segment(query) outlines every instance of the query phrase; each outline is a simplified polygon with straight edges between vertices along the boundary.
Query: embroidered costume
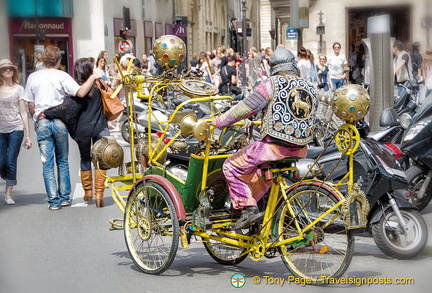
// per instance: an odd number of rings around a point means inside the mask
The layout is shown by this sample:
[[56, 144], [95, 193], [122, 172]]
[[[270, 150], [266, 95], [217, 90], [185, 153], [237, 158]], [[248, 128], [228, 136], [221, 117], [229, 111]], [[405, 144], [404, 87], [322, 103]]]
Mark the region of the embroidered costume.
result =
[[[268, 161], [278, 161], [287, 157], [297, 157], [302, 158], [306, 156], [307, 150], [306, 144], [312, 141], [313, 137], [314, 115], [317, 106], [315, 90], [311, 83], [299, 77], [298, 69], [294, 62], [295, 58], [291, 52], [284, 48], [278, 47], [271, 56], [270, 63], [272, 67], [272, 76], [262, 82], [254, 88], [253, 92], [236, 106], [214, 120], [213, 125], [220, 129], [224, 128], [262, 111], [263, 116], [261, 130], [260, 140], [255, 142], [228, 158], [223, 165], [223, 170], [229, 189], [231, 201], [235, 209], [245, 209], [249, 207], [254, 207], [255, 215], [259, 214], [256, 208], [257, 202], [265, 193], [272, 184], [272, 180], [266, 181], [257, 166]], [[242, 217], [237, 223], [243, 223], [234, 228], [243, 228], [259, 219], [256, 215], [252, 222], [245, 220], [242, 213]], [[253, 215], [249, 210], [248, 216]]]

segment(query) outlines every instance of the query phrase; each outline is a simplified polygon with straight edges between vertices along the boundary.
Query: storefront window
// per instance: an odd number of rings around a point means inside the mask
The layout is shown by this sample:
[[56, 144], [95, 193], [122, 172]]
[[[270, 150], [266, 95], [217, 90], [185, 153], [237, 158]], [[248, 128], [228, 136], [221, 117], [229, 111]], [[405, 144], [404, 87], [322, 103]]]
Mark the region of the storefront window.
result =
[[7, 0], [7, 7], [9, 16], [14, 17], [73, 17], [73, 9], [72, 0]]

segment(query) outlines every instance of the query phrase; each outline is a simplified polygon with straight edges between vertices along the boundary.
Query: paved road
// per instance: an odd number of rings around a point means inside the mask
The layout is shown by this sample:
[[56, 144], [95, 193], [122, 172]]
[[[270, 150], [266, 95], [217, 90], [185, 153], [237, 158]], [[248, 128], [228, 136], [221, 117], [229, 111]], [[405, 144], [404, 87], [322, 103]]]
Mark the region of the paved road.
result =
[[[72, 179], [74, 188], [74, 206], [53, 212], [47, 209], [41, 172], [41, 165], [37, 148], [22, 151], [19, 158], [19, 183], [15, 190], [16, 206], [0, 205], [0, 293], [48, 292], [99, 292], [103, 293], [136, 292], [240, 292], [318, 292], [420, 292], [429, 291], [432, 265], [432, 237], [430, 237], [425, 251], [415, 259], [402, 261], [389, 259], [378, 250], [370, 236], [357, 236], [354, 260], [345, 275], [350, 278], [414, 278], [415, 285], [377, 285], [356, 287], [355, 285], [335, 285], [326, 287], [302, 286], [294, 284], [287, 284], [287, 279], [290, 275], [279, 258], [257, 262], [247, 259], [239, 265], [231, 267], [217, 264], [206, 252], [201, 243], [195, 240], [187, 251], [180, 247], [172, 267], [161, 276], [146, 275], [138, 271], [129, 256], [124, 241], [122, 231], [109, 231], [108, 219], [122, 217], [120, 211], [110, 198], [106, 199], [106, 208], [96, 209], [94, 205], [86, 206], [82, 201], [82, 192], [79, 185], [78, 153], [75, 143], [71, 142], [70, 158]], [[231, 286], [230, 279], [234, 273], [243, 273], [246, 277], [246, 285], [239, 290]], [[423, 212], [429, 228], [432, 228], [432, 205]], [[285, 279], [283, 286], [273, 283], [277, 280], [266, 277]], [[251, 281], [254, 276], [261, 277], [261, 283], [256, 285]], [[0, 181], [0, 190], [4, 190], [4, 181]], [[115, 174], [115, 170], [110, 170], [110, 174]]]

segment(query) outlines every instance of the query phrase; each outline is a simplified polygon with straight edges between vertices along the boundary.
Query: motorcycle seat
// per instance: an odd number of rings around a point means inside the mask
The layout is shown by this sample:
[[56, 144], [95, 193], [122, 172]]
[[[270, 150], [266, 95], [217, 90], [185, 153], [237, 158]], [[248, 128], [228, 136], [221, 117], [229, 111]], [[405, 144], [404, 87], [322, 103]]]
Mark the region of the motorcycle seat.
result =
[[323, 152], [324, 148], [325, 147], [317, 146], [316, 147], [312, 147], [308, 148], [308, 149], [307, 153], [306, 158], [314, 159], [316, 158]]

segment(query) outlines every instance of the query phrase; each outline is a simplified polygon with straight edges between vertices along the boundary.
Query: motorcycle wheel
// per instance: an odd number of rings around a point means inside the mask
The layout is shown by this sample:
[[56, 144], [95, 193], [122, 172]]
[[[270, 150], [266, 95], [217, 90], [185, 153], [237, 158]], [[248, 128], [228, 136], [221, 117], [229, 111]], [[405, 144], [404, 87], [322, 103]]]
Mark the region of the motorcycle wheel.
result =
[[400, 233], [400, 227], [395, 213], [392, 209], [388, 209], [378, 223], [372, 225], [372, 236], [379, 249], [385, 254], [390, 257], [398, 259], [408, 259], [419, 255], [423, 250], [427, 242], [427, 226], [421, 214], [416, 210], [412, 209], [400, 210], [402, 216], [407, 224], [407, 228], [404, 234]]
[[121, 135], [124, 141], [130, 143], [130, 136], [129, 132], [130, 132], [129, 122], [127, 120], [123, 122], [121, 126]]
[[411, 188], [411, 195], [410, 199], [411, 203], [417, 207], [421, 211], [428, 205], [432, 198], [432, 181], [429, 185], [422, 199], [419, 199], [417, 196], [424, 182], [427, 172], [426, 172], [417, 166], [411, 166], [406, 172], [407, 179]]
[[[126, 119], [121, 126], [121, 135], [124, 141], [125, 141], [128, 143], [130, 143], [130, 130], [129, 123]], [[134, 131], [135, 135], [135, 142], [137, 141], [142, 134], [136, 130]]]

